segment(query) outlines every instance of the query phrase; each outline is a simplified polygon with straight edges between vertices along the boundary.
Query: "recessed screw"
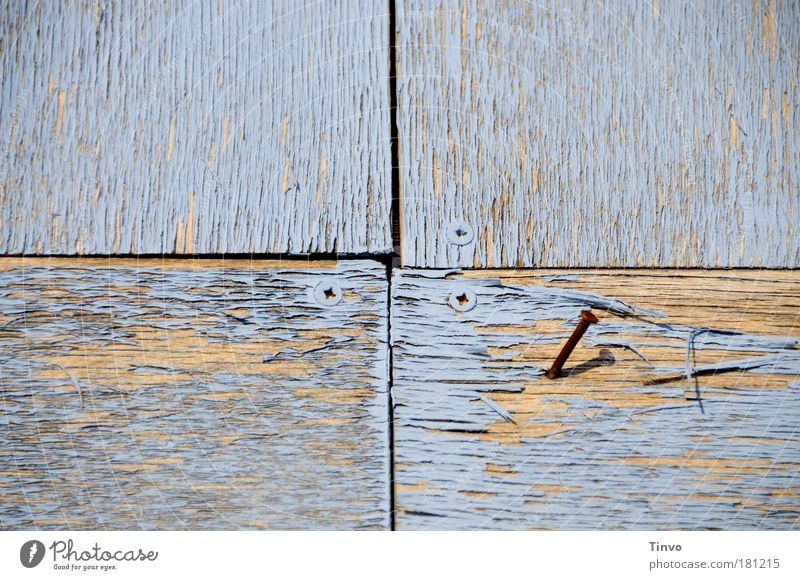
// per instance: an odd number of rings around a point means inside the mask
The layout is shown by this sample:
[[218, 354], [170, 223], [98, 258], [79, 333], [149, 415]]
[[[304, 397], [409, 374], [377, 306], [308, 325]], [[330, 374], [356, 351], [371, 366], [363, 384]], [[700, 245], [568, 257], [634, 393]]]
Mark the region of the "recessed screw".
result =
[[341, 302], [343, 293], [338, 281], [326, 279], [317, 283], [313, 290], [313, 299], [319, 304], [325, 306], [333, 306]]
[[467, 289], [459, 289], [452, 291], [448, 299], [448, 304], [455, 310], [461, 312], [466, 312], [471, 310], [477, 305], [477, 297], [474, 291]]
[[457, 221], [450, 224], [447, 229], [447, 237], [450, 242], [456, 245], [466, 245], [472, 242], [474, 238], [474, 232], [471, 226], [461, 221]]
[[550, 368], [546, 374], [547, 378], [554, 379], [559, 377], [564, 364], [590, 325], [598, 322], [597, 317], [589, 310], [583, 310], [581, 313], [581, 318], [577, 326], [558, 355]]

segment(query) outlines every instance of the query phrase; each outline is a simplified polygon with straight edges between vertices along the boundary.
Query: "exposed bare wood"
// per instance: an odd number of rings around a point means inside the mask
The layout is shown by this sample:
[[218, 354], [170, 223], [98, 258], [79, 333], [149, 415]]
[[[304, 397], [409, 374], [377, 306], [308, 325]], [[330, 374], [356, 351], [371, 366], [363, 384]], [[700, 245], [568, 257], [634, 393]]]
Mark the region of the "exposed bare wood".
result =
[[[426, 267], [800, 267], [800, 95], [797, 76], [800, 56], [800, 3], [781, 0], [716, 2], [671, 1], [667, 2], [556, 0], [398, 0], [398, 115], [404, 266]], [[454, 241], [451, 234], [459, 227], [470, 231]]]
[[319, 252], [384, 253], [391, 252], [388, 63], [387, 3], [364, 0], [300, 3], [290, 0], [235, 2], [209, 0], [80, 2], [3, 2], [0, 11], [0, 254], [196, 254], [257, 252], [305, 254]]
[[384, 266], [370, 261], [327, 263], [312, 262], [0, 259], [0, 411], [0, 529], [50, 528], [75, 529], [388, 528], [390, 519], [387, 368], [387, 284]]
[[[788, 529], [800, 526], [800, 276], [797, 272], [765, 271], [467, 271], [400, 270], [395, 273], [392, 292], [393, 387], [397, 523], [398, 529], [654, 529]], [[581, 310], [589, 308], [598, 316], [566, 363], [563, 378], [551, 380], [543, 376], [575, 326]]]

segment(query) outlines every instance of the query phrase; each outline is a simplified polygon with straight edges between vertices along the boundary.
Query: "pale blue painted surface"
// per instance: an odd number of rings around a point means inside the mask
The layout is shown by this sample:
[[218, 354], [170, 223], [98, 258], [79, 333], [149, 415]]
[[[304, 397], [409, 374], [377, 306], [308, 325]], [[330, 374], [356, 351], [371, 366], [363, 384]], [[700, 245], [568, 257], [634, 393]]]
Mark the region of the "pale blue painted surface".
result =
[[[346, 261], [323, 267], [257, 262], [210, 266], [133, 260], [86, 266], [67, 259], [62, 265], [23, 264], [0, 262], [0, 529], [387, 529], [390, 525], [387, 286], [385, 267], [372, 261]], [[333, 283], [344, 292], [338, 304], [320, 306], [312, 295], [318, 283]]]
[[[795, 529], [800, 523], [800, 349], [800, 321], [791, 307], [800, 297], [797, 289], [769, 281], [769, 274], [754, 275], [750, 282], [732, 280], [723, 292], [679, 297], [681, 285], [662, 284], [663, 303], [682, 317], [702, 303], [718, 327], [712, 332], [695, 333], [698, 327], [674, 322], [670, 317], [594, 292], [569, 288], [584, 275], [572, 272], [545, 286], [523, 281], [521, 272], [505, 272], [510, 279], [473, 278], [454, 271], [396, 270], [393, 274], [391, 323], [393, 358], [394, 439], [397, 528], [418, 530], [489, 529]], [[593, 357], [587, 363], [568, 362], [564, 371], [572, 378], [551, 380], [544, 377], [547, 366], [538, 361], [543, 350], [554, 354], [572, 330], [580, 310], [591, 307], [601, 321], [591, 326], [582, 341]], [[720, 365], [691, 364], [688, 379], [685, 365], [669, 364], [670, 357], [649, 361], [640, 354], [656, 347], [673, 348], [677, 362], [691, 336], [694, 353], [722, 357]], [[634, 288], [658, 276], [680, 276], [680, 272], [600, 273], [607, 287]], [[725, 318], [765, 321], [765, 334], [725, 331]], [[746, 296], [772, 296], [791, 336], [768, 334], [777, 316], [757, 298], [745, 301]], [[458, 312], [448, 302], [449, 294], [470, 289], [478, 302], [471, 310]], [[713, 285], [727, 277], [708, 274]]]
[[0, 16], [0, 254], [11, 254], [314, 253], [386, 253], [391, 251], [388, 16], [386, 3], [363, 0], [332, 2], [182, 0], [178, 2], [85, 2], [3, 2]]
[[[800, 3], [792, 1], [586, 1], [398, 0], [398, 116], [403, 233], [402, 264], [419, 267], [800, 267], [800, 78]], [[465, 224], [475, 232], [473, 242], [461, 246], [447, 236], [453, 221]]]

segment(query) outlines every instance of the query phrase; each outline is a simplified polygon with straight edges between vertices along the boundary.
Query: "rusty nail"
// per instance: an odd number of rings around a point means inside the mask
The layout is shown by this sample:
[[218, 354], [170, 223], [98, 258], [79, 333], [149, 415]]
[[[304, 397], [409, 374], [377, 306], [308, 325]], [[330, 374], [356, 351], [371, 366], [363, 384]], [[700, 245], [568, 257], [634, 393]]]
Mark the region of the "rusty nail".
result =
[[583, 310], [581, 313], [581, 318], [577, 326], [558, 355], [550, 368], [546, 374], [547, 378], [554, 379], [559, 377], [563, 366], [579, 341], [590, 325], [598, 322], [597, 317], [589, 310]]

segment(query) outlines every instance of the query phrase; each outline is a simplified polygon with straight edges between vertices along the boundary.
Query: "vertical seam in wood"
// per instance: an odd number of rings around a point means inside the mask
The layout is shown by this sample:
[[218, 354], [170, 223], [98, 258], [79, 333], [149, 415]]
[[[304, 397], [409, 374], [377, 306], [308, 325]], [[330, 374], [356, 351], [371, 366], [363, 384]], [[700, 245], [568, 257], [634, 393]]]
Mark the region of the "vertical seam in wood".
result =
[[390, 531], [395, 531], [396, 527], [395, 508], [395, 451], [394, 428], [394, 414], [393, 409], [394, 405], [393, 392], [393, 370], [394, 366], [393, 355], [392, 328], [392, 285], [393, 261], [388, 261], [386, 265], [387, 289], [387, 354], [388, 358], [387, 391], [388, 448], [389, 456], [389, 521]]
[[402, 255], [402, 222], [400, 196], [399, 136], [397, 116], [397, 105], [398, 101], [397, 86], [397, 65], [396, 0], [389, 0], [389, 79], [390, 117], [391, 178], [391, 215], [392, 237], [394, 250], [397, 255]]
[[[402, 256], [402, 224], [400, 192], [399, 137], [397, 114], [398, 95], [397, 90], [397, 63], [396, 0], [388, 0], [389, 86], [390, 110], [391, 184], [391, 213], [392, 237], [395, 256]], [[395, 493], [395, 462], [393, 378], [392, 315], [392, 274], [395, 260], [390, 259], [387, 264], [387, 342], [389, 369], [387, 378], [389, 435], [389, 475], [390, 531], [396, 531]]]

